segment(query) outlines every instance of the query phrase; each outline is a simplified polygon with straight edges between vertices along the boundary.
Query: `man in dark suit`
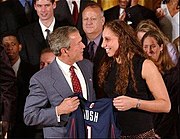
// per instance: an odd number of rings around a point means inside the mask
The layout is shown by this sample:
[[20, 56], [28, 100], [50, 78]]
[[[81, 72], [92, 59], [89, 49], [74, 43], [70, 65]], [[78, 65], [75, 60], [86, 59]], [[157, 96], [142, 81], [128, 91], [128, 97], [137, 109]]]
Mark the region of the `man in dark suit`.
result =
[[60, 26], [67, 25], [68, 25], [68, 22], [66, 22], [60, 21], [62, 22], [57, 21], [54, 17], [54, 9], [56, 8], [56, 4], [55, 0], [35, 0], [34, 4], [35, 10], [36, 10], [39, 17], [39, 21], [31, 24], [25, 27], [20, 29], [19, 32], [20, 41], [22, 45], [22, 50], [20, 56], [21, 54], [22, 59], [34, 65], [39, 65], [40, 57], [41, 50], [49, 46], [46, 40], [46, 39], [49, 33], [53, 32], [53, 30]]
[[[57, 5], [54, 14], [55, 12], [55, 18], [60, 21], [62, 20], [66, 20], [64, 19], [69, 20], [67, 21], [74, 24], [72, 25], [75, 25], [78, 29], [79, 30], [81, 35], [84, 33], [82, 27], [82, 12], [84, 8], [91, 0], [67, 0], [69, 1], [65, 0], [57, 0], [56, 5]], [[78, 8], [78, 18], [76, 23], [72, 23], [74, 22], [73, 19], [73, 11], [74, 5], [73, 7], [72, 1], [76, 1]]]
[[19, 42], [18, 35], [17, 37], [16, 33], [10, 32], [8, 32], [2, 35], [2, 44], [7, 54], [10, 61], [12, 67], [15, 73], [15, 75], [17, 79], [17, 103], [16, 107], [17, 111], [16, 115], [12, 116], [16, 118], [15, 120], [15, 124], [12, 128], [10, 137], [11, 136], [13, 138], [31, 138], [35, 137], [36, 132], [37, 133], [35, 128], [26, 126], [23, 121], [23, 117], [24, 107], [27, 95], [29, 94], [29, 81], [32, 75], [37, 71], [39, 67], [35, 67], [28, 63], [24, 61], [20, 58], [19, 53], [20, 52], [22, 47], [20, 43]]
[[[84, 50], [84, 58], [91, 60], [94, 64], [93, 77], [94, 77], [93, 82], [94, 80], [94, 86], [97, 97], [98, 99], [101, 95], [101, 92], [99, 86], [98, 88], [97, 77], [98, 69], [100, 62], [106, 54], [105, 49], [104, 50], [101, 46], [102, 42], [102, 32], [105, 21], [103, 10], [101, 6], [94, 2], [90, 3], [85, 7], [85, 8], [82, 13], [82, 19], [83, 29], [85, 33], [82, 37], [83, 38], [82, 40], [86, 47]], [[92, 45], [90, 44], [95, 43]]]
[[[154, 21], [158, 26], [159, 24], [159, 23], [158, 19], [155, 14], [155, 12], [145, 7], [138, 4], [139, 0], [119, 0], [119, 5], [113, 7], [105, 11], [105, 17], [106, 21], [111, 21], [115, 19], [125, 20], [123, 21], [125, 21], [135, 29], [138, 23], [143, 20], [150, 19]], [[122, 11], [124, 12], [121, 12]]]
[[24, 9], [25, 4], [25, 0], [7, 0], [0, 3], [0, 35], [4, 33], [4, 32], [13, 31], [18, 31], [18, 29], [36, 21], [38, 18], [38, 17], [35, 10], [34, 11], [33, 1], [31, 1], [31, 5], [30, 9], [28, 16], [26, 16], [25, 11], [25, 7]]
[[[15, 0], [11, 0], [12, 2], [12, 10], [13, 10], [15, 14], [19, 24], [20, 24], [20, 27], [22, 27], [34, 22], [38, 20], [38, 16], [34, 8], [34, 0]], [[25, 6], [28, 5], [28, 9], [26, 8], [27, 6]], [[29, 3], [27, 4], [26, 1], [27, 1]]]
[[[93, 79], [92, 81], [93, 66], [91, 62], [85, 59], [83, 61], [83, 50], [85, 47], [83, 43], [82, 44], [82, 39], [77, 28], [69, 26], [64, 26], [57, 29], [49, 36], [48, 40], [50, 43], [50, 47], [56, 56], [55, 60], [50, 64], [46, 67], [41, 70], [32, 77], [30, 81], [30, 93], [27, 98], [24, 111], [24, 120], [27, 125], [35, 125], [43, 127], [44, 138], [63, 138], [67, 132], [66, 126], [69, 118], [70, 113], [76, 110], [80, 102], [77, 97], [70, 97], [75, 93], [82, 93], [83, 97], [88, 100], [91, 101], [95, 100], [95, 93], [93, 89]], [[72, 74], [72, 68], [74, 68], [74, 74]]]
[[5, 2], [0, 2], [0, 20], [1, 18], [0, 23], [0, 34], [1, 36], [4, 32], [11, 31], [18, 31], [16, 30], [20, 27], [19, 26], [14, 13], [13, 14], [13, 9], [12, 11], [10, 4], [11, 6], [10, 2], [11, 3], [10, 1], [3, 1]]
[[16, 113], [16, 90], [17, 92], [16, 84], [16, 80], [13, 69], [12, 69], [8, 58], [5, 52], [3, 47], [0, 44], [0, 94], [0, 110], [1, 116], [0, 121], [2, 121], [2, 138], [5, 138], [5, 135], [7, 135], [11, 127], [15, 121], [15, 117], [14, 116]]
[[129, 6], [131, 6], [128, 4], [130, 4], [129, 0], [118, 0], [119, 4], [115, 6], [114, 6], [111, 8], [104, 11], [104, 14], [106, 22], [111, 21], [116, 19], [120, 19], [123, 14], [124, 10]]
[[131, 0], [131, 6], [125, 9], [126, 16], [125, 17], [125, 21], [129, 24], [135, 29], [138, 24], [139, 22], [140, 24], [140, 21], [148, 19], [150, 19], [155, 23], [157, 24], [155, 25], [159, 25], [159, 21], [157, 17], [156, 16], [155, 12], [145, 7], [138, 4], [139, 0]]

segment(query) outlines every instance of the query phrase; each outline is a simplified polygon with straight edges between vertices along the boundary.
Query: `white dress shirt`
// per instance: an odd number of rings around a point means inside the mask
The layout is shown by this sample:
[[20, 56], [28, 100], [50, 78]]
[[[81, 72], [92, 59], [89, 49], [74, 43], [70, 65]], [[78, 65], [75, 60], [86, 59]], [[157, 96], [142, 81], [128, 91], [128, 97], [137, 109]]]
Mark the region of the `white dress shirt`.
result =
[[39, 19], [39, 23], [41, 27], [41, 29], [43, 33], [44, 38], [46, 39], [47, 35], [47, 33], [46, 29], [49, 29], [50, 31], [50, 33], [52, 33], [54, 28], [55, 22], [55, 18], [54, 18], [51, 24], [48, 28], [42, 24], [42, 23]]
[[[59, 60], [57, 56], [56, 59], [56, 60], [60, 69], [62, 70], [62, 72], [66, 79], [69, 85], [73, 92], [73, 88], [71, 80], [71, 74], [69, 70], [70, 66], [71, 65], [68, 65]], [[76, 73], [81, 85], [83, 97], [86, 99], [87, 99], [87, 89], [84, 77], [80, 69], [76, 63], [75, 63], [72, 65], [76, 68], [74, 68], [75, 72]], [[57, 117], [57, 121], [60, 122], [60, 115], [58, 115], [57, 110], [57, 106], [55, 109]]]
[[76, 1], [78, 8], [78, 13], [80, 10], [80, 1], [82, 0], [66, 0], [68, 4], [71, 14], [73, 13], [74, 4], [73, 6], [72, 1]]
[[21, 60], [20, 57], [12, 67], [15, 73], [16, 78], [17, 77], [17, 73], [20, 65]]

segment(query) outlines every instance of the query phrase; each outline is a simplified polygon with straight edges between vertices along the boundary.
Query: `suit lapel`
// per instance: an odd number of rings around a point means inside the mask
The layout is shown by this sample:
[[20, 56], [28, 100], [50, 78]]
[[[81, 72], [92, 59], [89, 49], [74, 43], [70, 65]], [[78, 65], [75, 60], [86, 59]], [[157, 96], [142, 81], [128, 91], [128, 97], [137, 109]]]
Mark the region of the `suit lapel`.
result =
[[53, 30], [54, 30], [59, 27], [60, 27], [60, 21], [59, 23], [56, 19], [55, 22], [55, 24]]
[[84, 77], [86, 83], [87, 93], [88, 100], [91, 100], [90, 96], [91, 97], [90, 93], [91, 91], [89, 86], [89, 82], [92, 82], [92, 78], [89, 77], [89, 74], [87, 68], [86, 70], [86, 65], [84, 65], [84, 63], [80, 61], [81, 62], [77, 62], [78, 65]]
[[33, 35], [36, 40], [41, 43], [44, 42], [45, 45], [45, 40], [43, 36], [43, 35], [39, 22], [36, 22], [33, 27]]
[[97, 48], [95, 56], [93, 61], [98, 61], [98, 63], [105, 54], [105, 49], [101, 47], [101, 45], [103, 40], [102, 36], [101, 39]]
[[69, 8], [68, 4], [66, 0], [64, 0], [65, 2], [64, 1], [64, 6], [67, 12], [67, 17], [71, 17], [72, 22], [73, 20], [70, 9]]
[[88, 46], [87, 48], [88, 44], [86, 43], [88, 43], [87, 39], [85, 35], [85, 33], [82, 37], [82, 42], [83, 42], [85, 46], [83, 54], [83, 57], [87, 59], [89, 58], [88, 55], [89, 57], [88, 50]]
[[66, 98], [72, 95], [73, 93], [67, 81], [66, 80], [66, 79], [63, 74], [56, 61], [55, 59], [51, 65], [50, 64], [51, 68], [51, 71], [52, 79], [54, 83], [53, 82], [54, 86], [53, 84], [54, 87], [60, 95], [64, 98]]

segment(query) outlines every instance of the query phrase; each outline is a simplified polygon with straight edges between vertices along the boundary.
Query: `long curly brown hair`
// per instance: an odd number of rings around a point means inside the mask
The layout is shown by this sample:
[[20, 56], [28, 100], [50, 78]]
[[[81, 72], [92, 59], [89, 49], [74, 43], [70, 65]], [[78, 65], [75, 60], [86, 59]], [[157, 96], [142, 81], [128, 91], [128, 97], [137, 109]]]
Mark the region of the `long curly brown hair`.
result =
[[[104, 28], [108, 28], [109, 29], [117, 36], [118, 36], [119, 47], [114, 56], [113, 57], [113, 58], [106, 57], [103, 62], [99, 70], [98, 79], [99, 82], [98, 83], [102, 88], [106, 80], [107, 75], [111, 67], [113, 62], [116, 62], [118, 66], [117, 65], [116, 82], [115, 87], [116, 85], [115, 91], [122, 95], [123, 95], [126, 93], [126, 89], [128, 86], [129, 80], [128, 80], [130, 76], [133, 82], [133, 87], [135, 91], [137, 91], [136, 84], [135, 80], [133, 67], [132, 60], [134, 54], [137, 54], [143, 57], [147, 58], [146, 54], [144, 53], [140, 43], [137, 39], [136, 34], [132, 27], [126, 24], [124, 21], [115, 20], [105, 24]], [[116, 59], [120, 59], [121, 62], [118, 64], [116, 61]]]

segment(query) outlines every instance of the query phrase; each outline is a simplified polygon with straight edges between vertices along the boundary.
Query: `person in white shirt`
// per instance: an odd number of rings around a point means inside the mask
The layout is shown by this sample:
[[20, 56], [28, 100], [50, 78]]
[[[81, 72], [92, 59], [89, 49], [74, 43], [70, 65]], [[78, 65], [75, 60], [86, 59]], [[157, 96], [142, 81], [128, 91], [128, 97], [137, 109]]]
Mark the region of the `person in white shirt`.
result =
[[160, 26], [161, 30], [165, 33], [172, 43], [180, 34], [179, 33], [180, 28], [178, 27], [180, 26], [179, 22], [180, 12], [179, 12], [180, 10], [178, 2], [178, 0], [163, 0], [161, 4], [159, 9], [158, 7], [156, 10], [156, 14], [157, 16], [160, 20]]

